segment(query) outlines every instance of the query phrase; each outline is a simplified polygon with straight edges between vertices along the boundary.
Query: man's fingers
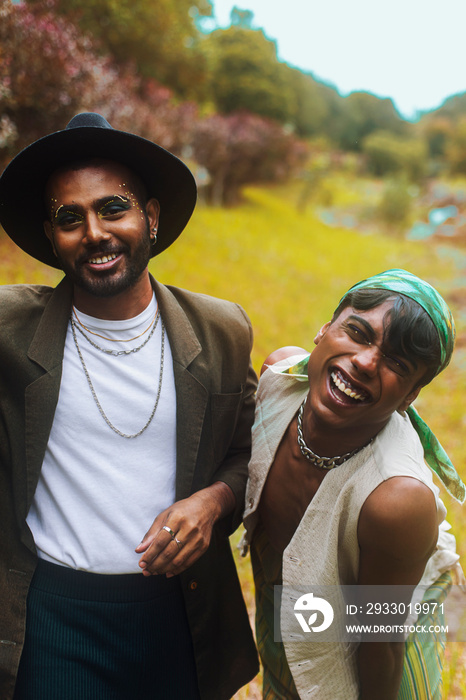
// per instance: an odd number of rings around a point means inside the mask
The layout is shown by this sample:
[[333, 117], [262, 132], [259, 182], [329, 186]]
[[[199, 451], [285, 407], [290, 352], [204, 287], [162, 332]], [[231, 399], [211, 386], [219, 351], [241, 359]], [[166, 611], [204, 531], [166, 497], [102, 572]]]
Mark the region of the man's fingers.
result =
[[176, 536], [170, 540], [162, 550], [156, 549], [157, 540], [149, 548], [140, 562], [145, 572], [152, 574], [168, 574], [177, 575], [193, 564], [207, 549], [208, 543], [204, 538], [197, 538], [193, 541], [190, 537], [187, 542], [184, 542], [182, 533], [180, 531], [180, 537]]
[[135, 549], [136, 552], [144, 552], [154, 541], [157, 536], [161, 530], [162, 524], [159, 520], [160, 515], [159, 517], [155, 519], [153, 523], [147, 532], [146, 532], [138, 546]]
[[186, 553], [182, 554], [180, 549], [174, 540], [171, 540], [170, 542], [163, 550], [152, 556], [146, 556], [142, 562], [145, 570], [155, 574], [161, 574], [169, 572], [177, 573], [185, 568], [187, 558]]
[[[143, 568], [153, 569], [155, 560], [157, 561], [157, 570], [173, 559], [181, 550], [184, 543], [177, 537], [175, 531], [166, 525], [160, 528], [158, 532], [146, 546], [142, 550], [144, 553], [140, 560], [139, 565]], [[144, 539], [140, 546], [144, 543]]]

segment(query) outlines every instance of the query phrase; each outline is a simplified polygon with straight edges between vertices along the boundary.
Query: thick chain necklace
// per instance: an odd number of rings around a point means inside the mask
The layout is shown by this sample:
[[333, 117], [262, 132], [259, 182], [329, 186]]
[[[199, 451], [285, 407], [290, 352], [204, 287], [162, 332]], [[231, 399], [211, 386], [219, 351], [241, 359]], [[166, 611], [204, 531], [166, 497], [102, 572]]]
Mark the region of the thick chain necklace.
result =
[[130, 342], [139, 338], [143, 335], [149, 330], [156, 320], [158, 315], [158, 303], [157, 308], [153, 318], [151, 322], [147, 328], [139, 334], [131, 338], [123, 339], [119, 339], [111, 338], [102, 335], [88, 328], [79, 318], [77, 314], [76, 308], [73, 306], [72, 310], [76, 320], [81, 327], [90, 334], [108, 341], [111, 342], [124, 342], [122, 343]]
[[[73, 337], [77, 351], [79, 357], [93, 398], [102, 417], [113, 432], [124, 438], [131, 439], [135, 438], [142, 434], [148, 427], [152, 421], [157, 409], [161, 393], [164, 362], [165, 327], [161, 319], [161, 352], [160, 369], [157, 394], [154, 406], [147, 422], [137, 433], [131, 434], [124, 433], [113, 425], [105, 413], [100, 403], [96, 393], [82, 354], [78, 342], [75, 328], [78, 327], [71, 317], [71, 325]], [[144, 343], [144, 346], [153, 334], [153, 330], [149, 337]], [[123, 354], [111, 352], [111, 354]], [[154, 323], [154, 330], [157, 323]], [[122, 353], [128, 354], [130, 351]]]
[[[161, 312], [157, 311], [154, 321], [151, 323], [152, 327], [151, 331], [147, 338], [137, 347], [127, 350], [122, 350], [118, 351], [110, 349], [103, 348], [85, 334], [81, 327], [76, 322], [72, 316], [71, 319], [71, 324], [73, 331], [73, 335], [75, 335], [75, 329], [77, 329], [90, 345], [96, 349], [106, 354], [116, 356], [127, 355], [138, 352], [140, 350], [147, 344], [155, 332]], [[131, 340], [133, 340], [144, 334], [148, 329], [145, 331]], [[98, 336], [103, 338], [105, 336]], [[108, 340], [112, 340], [107, 338], [106, 338]]]
[[299, 410], [297, 418], [297, 439], [300, 450], [304, 457], [311, 463], [320, 468], [329, 470], [340, 465], [361, 450], [365, 445], [357, 448], [352, 451], [339, 456], [329, 457], [322, 457], [313, 452], [313, 450], [305, 443], [302, 426], [302, 420], [307, 397], [306, 396]]

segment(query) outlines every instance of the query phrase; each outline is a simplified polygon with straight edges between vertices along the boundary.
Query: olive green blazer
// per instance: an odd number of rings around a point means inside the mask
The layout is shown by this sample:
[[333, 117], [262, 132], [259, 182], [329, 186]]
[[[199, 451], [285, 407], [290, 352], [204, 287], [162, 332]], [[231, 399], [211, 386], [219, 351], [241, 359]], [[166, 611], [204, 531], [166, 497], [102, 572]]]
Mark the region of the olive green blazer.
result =
[[[257, 673], [258, 665], [250, 627], [227, 537], [241, 522], [250, 448], [256, 378], [250, 362], [252, 331], [248, 317], [238, 305], [176, 288], [163, 286], [152, 279], [172, 351], [177, 399], [177, 454], [176, 499], [182, 499], [218, 480], [228, 483], [236, 497], [236, 512], [217, 524], [208, 550], [181, 578], [195, 651], [201, 697], [206, 700], [226, 700]], [[65, 277], [56, 288], [27, 285], [0, 286], [0, 698], [11, 700], [24, 637], [27, 593], [37, 560], [33, 538], [25, 520], [35, 492], [59, 394], [65, 338], [71, 307], [72, 285]]]

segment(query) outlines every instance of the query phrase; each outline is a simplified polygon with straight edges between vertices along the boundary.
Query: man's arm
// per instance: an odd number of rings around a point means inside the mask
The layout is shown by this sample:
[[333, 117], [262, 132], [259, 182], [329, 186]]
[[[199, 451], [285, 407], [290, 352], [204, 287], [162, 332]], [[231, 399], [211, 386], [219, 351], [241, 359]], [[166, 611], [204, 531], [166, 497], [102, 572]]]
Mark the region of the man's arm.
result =
[[[395, 477], [384, 482], [369, 496], [361, 510], [358, 527], [358, 538], [360, 549], [360, 560], [358, 584], [366, 586], [389, 585], [401, 585], [414, 587], [419, 583], [428, 560], [436, 546], [438, 535], [437, 511], [434, 496], [429, 488], [416, 479], [407, 477]], [[396, 700], [402, 675], [404, 652], [404, 642], [362, 642], [358, 652], [358, 665], [361, 700]], [[396, 620], [400, 624], [405, 620]]]
[[[218, 523], [227, 536], [237, 528], [241, 521], [244, 508], [244, 495], [247, 478], [247, 470], [251, 449], [251, 430], [254, 417], [255, 393], [258, 381], [250, 360], [246, 377], [239, 378], [243, 385], [241, 404], [237, 417], [234, 432], [229, 444], [225, 446], [225, 456], [211, 478], [212, 484], [197, 491], [187, 498], [175, 503], [158, 515], [136, 550], [141, 556], [139, 563], [145, 575], [158, 574], [176, 575], [182, 572], [194, 563], [207, 549], [210, 543], [214, 525]], [[249, 336], [248, 340], [238, 343], [236, 352], [247, 352], [246, 358], [250, 355], [253, 339], [251, 324], [244, 311], [240, 309], [247, 324]], [[171, 533], [163, 529], [165, 525], [175, 534], [181, 545], [177, 544]], [[224, 420], [232, 421], [235, 417], [226, 411]]]

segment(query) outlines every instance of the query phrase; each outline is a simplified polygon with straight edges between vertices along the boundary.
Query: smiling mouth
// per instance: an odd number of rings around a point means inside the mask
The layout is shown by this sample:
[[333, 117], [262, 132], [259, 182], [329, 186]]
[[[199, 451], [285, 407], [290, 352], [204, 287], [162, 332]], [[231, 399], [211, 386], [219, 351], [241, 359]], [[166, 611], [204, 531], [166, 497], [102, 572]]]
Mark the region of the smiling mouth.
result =
[[343, 376], [341, 372], [333, 370], [330, 375], [334, 386], [338, 391], [356, 402], [365, 402], [371, 398], [369, 394], [359, 388], [352, 385], [348, 378]]
[[117, 258], [117, 254], [113, 253], [111, 254], [93, 257], [88, 259], [87, 262], [91, 264], [103, 264], [111, 261]]

